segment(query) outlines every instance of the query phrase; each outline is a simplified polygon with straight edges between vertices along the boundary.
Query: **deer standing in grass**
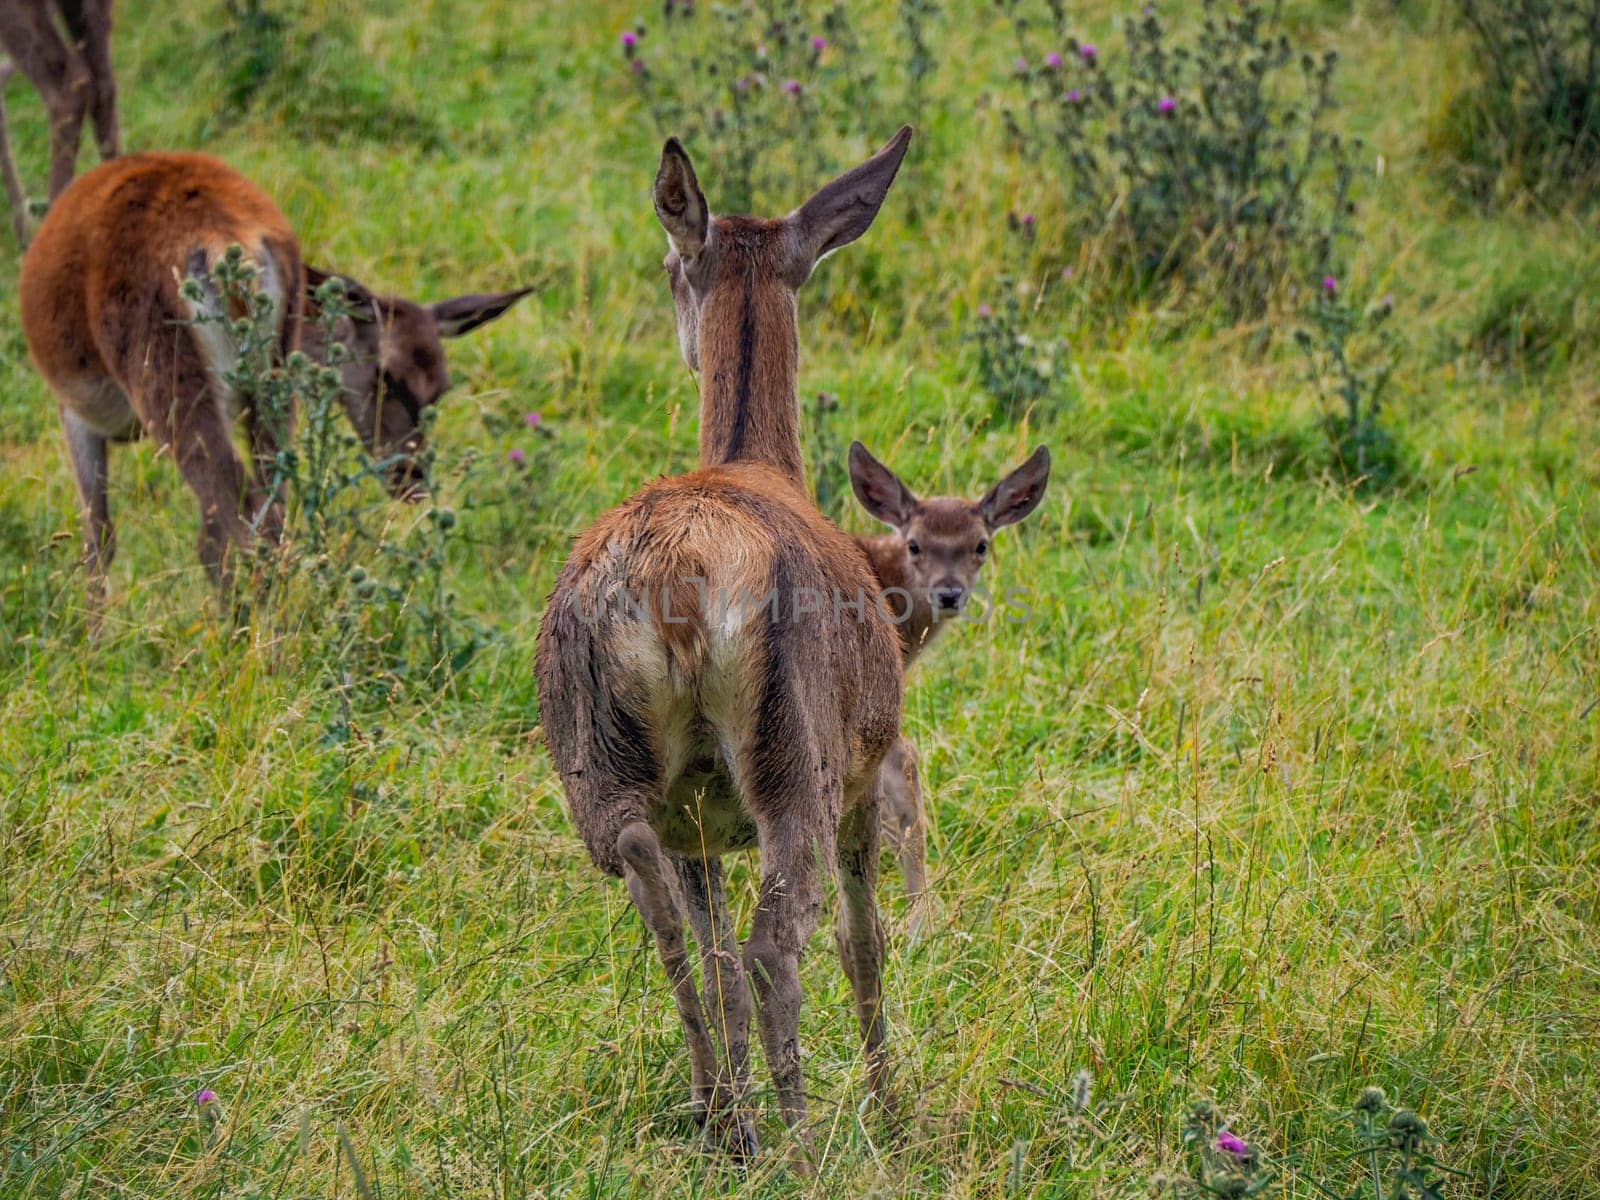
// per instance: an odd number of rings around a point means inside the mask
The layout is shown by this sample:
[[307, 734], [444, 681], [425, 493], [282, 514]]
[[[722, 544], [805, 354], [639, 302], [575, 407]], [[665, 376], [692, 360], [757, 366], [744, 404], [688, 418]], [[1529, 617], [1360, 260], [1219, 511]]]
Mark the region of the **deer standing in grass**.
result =
[[[927, 645], [964, 611], [987, 557], [995, 531], [1026, 518], [1041, 503], [1049, 477], [1050, 456], [1041, 445], [1022, 466], [1007, 475], [976, 502], [953, 496], [918, 500], [893, 472], [856, 441], [849, 450], [849, 473], [856, 498], [870, 514], [893, 528], [893, 533], [854, 536], [876, 575], [885, 609], [891, 613], [899, 633], [903, 664], [907, 672]], [[926, 891], [926, 820], [916, 751], [909, 739], [902, 735], [885, 757], [878, 777], [883, 839], [896, 852], [912, 902], [909, 930], [914, 938], [921, 929]]]
[[[93, 592], [99, 592], [115, 546], [107, 486], [107, 443], [148, 435], [170, 453], [201, 506], [200, 558], [215, 578], [224, 582], [227, 554], [260, 533], [275, 537], [282, 507], [262, 484], [278, 453], [276, 423], [257, 412], [224, 379], [238, 357], [220, 317], [231, 302], [217, 295], [211, 269], [231, 245], [238, 245], [255, 266], [257, 287], [269, 298], [280, 358], [300, 343], [307, 281], [296, 237], [277, 207], [248, 180], [216, 159], [195, 154], [139, 154], [112, 160], [74, 181], [48, 213], [24, 259], [19, 288], [23, 328], [35, 363], [59, 401], [62, 425], [82, 501], [87, 564]], [[450, 382], [440, 337], [457, 335], [502, 313], [527, 291], [463, 297], [428, 307], [374, 295], [348, 282], [349, 313], [333, 332], [354, 354], [342, 368], [345, 408], [362, 442], [392, 464], [390, 485], [398, 497], [416, 494], [415, 457], [423, 444], [421, 413], [444, 393]], [[232, 429], [242, 407], [255, 470], [248, 471], [233, 443]], [[182, 295], [182, 283], [193, 279], [208, 298], [197, 306]], [[313, 268], [308, 275], [313, 285], [327, 276]], [[320, 328], [312, 324], [308, 343], [321, 339]]]
[[120, 153], [116, 89], [110, 54], [112, 0], [4, 0], [0, 10], [0, 108], [0, 169], [12, 208], [18, 244], [27, 242], [27, 202], [10, 144], [3, 98], [4, 85], [18, 69], [35, 85], [45, 103], [50, 125], [51, 155], [49, 194], [52, 203], [68, 187], [74, 175], [82, 126], [86, 116], [92, 121], [101, 160], [113, 159]]
[[[623, 879], [660, 952], [686, 1034], [695, 1110], [724, 1147], [741, 1158], [756, 1152], [755, 1125], [746, 1110], [751, 985], [759, 1031], [783, 1117], [795, 1136], [795, 1169], [807, 1171], [806, 1100], [799, 1043], [800, 959], [819, 918], [825, 874], [839, 871], [838, 951], [852, 986], [872, 1089], [881, 1099], [889, 1075], [880, 992], [883, 942], [875, 895], [879, 831], [876, 786], [879, 763], [898, 735], [901, 699], [900, 649], [894, 630], [873, 606], [874, 580], [859, 548], [820, 514], [807, 494], [799, 440], [797, 292], [822, 257], [864, 235], [887, 194], [911, 138], [906, 126], [878, 155], [826, 186], [786, 218], [712, 217], [688, 157], [675, 138], [664, 149], [654, 189], [655, 210], [670, 239], [666, 259], [683, 357], [701, 376], [701, 470], [651, 484], [581, 534], [549, 600], [538, 640], [537, 673], [546, 741], [564, 784], [574, 821], [597, 868]], [[751, 935], [741, 951], [722, 890], [721, 855], [758, 849], [761, 880]], [[682, 930], [686, 915], [701, 953], [705, 993], [697, 992]]]

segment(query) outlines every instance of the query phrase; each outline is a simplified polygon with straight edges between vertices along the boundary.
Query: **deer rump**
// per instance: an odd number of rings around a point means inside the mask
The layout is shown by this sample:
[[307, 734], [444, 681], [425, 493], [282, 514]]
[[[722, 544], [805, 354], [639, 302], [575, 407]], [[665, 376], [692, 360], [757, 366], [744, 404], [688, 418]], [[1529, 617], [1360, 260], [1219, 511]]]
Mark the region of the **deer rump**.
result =
[[[566, 786], [573, 818], [597, 868], [621, 877], [618, 835], [631, 820], [646, 819], [669, 852], [710, 858], [757, 845], [757, 824], [786, 804], [821, 803], [832, 808], [818, 828], [837, 829], [847, 782], [868, 779], [898, 733], [898, 641], [875, 607], [876, 587], [860, 549], [813, 509], [782, 474], [756, 464], [733, 464], [656, 482], [601, 519], [579, 539], [549, 601], [539, 640], [538, 667], [546, 742]], [[796, 796], [791, 781], [811, 776], [822, 785], [810, 796]]]

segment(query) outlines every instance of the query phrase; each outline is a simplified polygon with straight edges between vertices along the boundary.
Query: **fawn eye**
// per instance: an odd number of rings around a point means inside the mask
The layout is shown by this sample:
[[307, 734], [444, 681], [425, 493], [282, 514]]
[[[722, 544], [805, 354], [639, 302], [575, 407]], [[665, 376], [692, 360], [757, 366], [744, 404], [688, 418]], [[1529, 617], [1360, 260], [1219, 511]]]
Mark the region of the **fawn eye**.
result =
[[914, 557], [920, 555], [921, 549], [919, 543], [914, 539], [907, 542], [907, 548], [910, 555]]
[[975, 553], [979, 558], [983, 558], [986, 554], [989, 548], [989, 542], [985, 539], [980, 539], [975, 548]]

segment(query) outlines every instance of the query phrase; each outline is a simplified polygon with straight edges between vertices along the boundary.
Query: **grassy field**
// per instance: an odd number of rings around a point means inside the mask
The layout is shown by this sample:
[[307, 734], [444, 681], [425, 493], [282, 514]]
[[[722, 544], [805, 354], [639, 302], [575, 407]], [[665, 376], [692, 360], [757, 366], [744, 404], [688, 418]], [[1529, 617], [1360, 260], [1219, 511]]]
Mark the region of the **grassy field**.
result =
[[[936, 68], [921, 112], [893, 111], [902, 38], [894, 5], [859, 5], [856, 32], [882, 55], [885, 102], [825, 149], [840, 169], [875, 149], [904, 118], [920, 125], [905, 172], [868, 237], [824, 265], [802, 299], [802, 394], [837, 394], [836, 445], [859, 436], [921, 493], [978, 493], [1042, 441], [1057, 464], [1040, 513], [998, 539], [987, 582], [1032, 590], [1032, 620], [960, 627], [929, 655], [908, 689], [904, 726], [922, 750], [938, 908], [925, 938], [908, 943], [902, 883], [886, 862], [887, 992], [905, 1122], [895, 1130], [867, 1110], [847, 986], [824, 931], [806, 961], [803, 1027], [820, 1169], [808, 1190], [770, 1153], [741, 1175], [703, 1149], [687, 1112], [688, 1064], [660, 964], [622, 888], [592, 870], [540, 742], [531, 655], [541, 608], [574, 532], [646, 481], [695, 462], [697, 385], [679, 360], [649, 192], [660, 140], [617, 47], [632, 5], [315, 0], [293, 14], [287, 57], [238, 119], [217, 116], [230, 75], [212, 0], [124, 0], [114, 43], [129, 148], [202, 148], [227, 158], [278, 198], [314, 260], [422, 299], [535, 282], [537, 296], [451, 349], [457, 381], [436, 431], [447, 497], [460, 514], [448, 582], [493, 637], [457, 684], [345, 708], [312, 639], [284, 617], [240, 629], [221, 617], [193, 552], [198, 516], [172, 465], [146, 444], [113, 453], [112, 505], [122, 535], [103, 632], [85, 634], [75, 495], [47, 391], [29, 366], [15, 310], [16, 248], [0, 239], [0, 1196], [1135, 1196], [1190, 1169], [1181, 1134], [1192, 1100], [1212, 1097], [1294, 1196], [1345, 1195], [1360, 1179], [1345, 1112], [1369, 1084], [1428, 1119], [1456, 1197], [1576, 1197], [1600, 1194], [1600, 745], [1600, 508], [1595, 408], [1600, 249], [1590, 219], [1472, 210], [1453, 199], [1432, 132], [1468, 77], [1447, 5], [1294, 3], [1286, 20], [1304, 45], [1341, 50], [1341, 120], [1370, 139], [1352, 285], [1393, 294], [1404, 353], [1388, 418], [1412, 465], [1401, 487], [1353, 490], [1316, 467], [1318, 401], [1287, 338], [1257, 354], [1251, 332], [1180, 320], [1160, 305], [1072, 317], [1072, 402], [1012, 425], [991, 419], [964, 333], [999, 284], [1007, 210], [1051, 211], [1051, 183], [1005, 147], [991, 95], [1015, 49], [986, 4], [933, 25]], [[19, 82], [7, 95], [25, 171], [38, 189], [46, 151], [39, 103]], [[1078, 5], [1084, 32], [1113, 52], [1124, 7]], [[1479, 352], [1509, 313], [1538, 336], [1505, 359]], [[763, 1142], [783, 1144], [771, 1096], [761, 1092]], [[754, 892], [740, 863], [734, 903], [747, 921]], [[1079, 1069], [1093, 1075], [1091, 1112], [1074, 1104]]]

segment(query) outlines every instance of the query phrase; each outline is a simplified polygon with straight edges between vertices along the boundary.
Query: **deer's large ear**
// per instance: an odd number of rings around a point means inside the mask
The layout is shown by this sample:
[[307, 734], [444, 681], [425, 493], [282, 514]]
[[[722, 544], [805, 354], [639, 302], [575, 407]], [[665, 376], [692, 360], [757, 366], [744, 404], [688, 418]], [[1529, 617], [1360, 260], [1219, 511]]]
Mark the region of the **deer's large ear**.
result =
[[978, 512], [991, 531], [1020, 521], [1030, 514], [1041, 502], [1047, 485], [1050, 467], [1050, 457], [1047, 449], [1041, 445], [1024, 464], [1006, 476], [979, 501]]
[[360, 322], [370, 322], [377, 319], [377, 306], [376, 299], [369, 290], [350, 277], [305, 264], [306, 295], [308, 302], [314, 302], [316, 292], [331, 279], [337, 279], [343, 284], [347, 305], [351, 319]]
[[853, 441], [849, 453], [849, 472], [853, 490], [859, 502], [874, 517], [896, 528], [901, 528], [908, 522], [916, 509], [917, 501], [915, 497], [889, 468], [871, 455], [860, 441]]
[[530, 287], [501, 293], [465, 295], [433, 304], [430, 308], [442, 337], [454, 338], [501, 316], [518, 301], [535, 290]]
[[824, 186], [786, 219], [798, 240], [797, 250], [804, 278], [823, 257], [861, 237], [873, 222], [894, 180], [905, 155], [913, 132], [906, 124], [878, 154]]
[[680, 257], [692, 261], [705, 246], [709, 228], [709, 210], [688, 155], [677, 137], [666, 140], [654, 185], [654, 207], [659, 220]]

